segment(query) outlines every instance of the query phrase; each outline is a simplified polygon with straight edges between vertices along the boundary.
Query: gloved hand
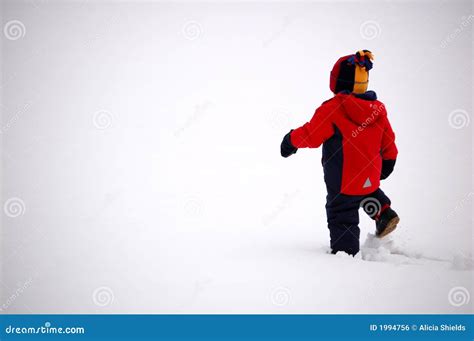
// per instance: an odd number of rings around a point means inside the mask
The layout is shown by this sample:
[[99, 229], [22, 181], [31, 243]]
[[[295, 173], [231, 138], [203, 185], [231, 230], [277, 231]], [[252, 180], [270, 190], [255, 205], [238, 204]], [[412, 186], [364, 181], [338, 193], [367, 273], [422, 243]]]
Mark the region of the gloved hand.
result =
[[285, 135], [282, 141], [281, 146], [281, 156], [286, 158], [287, 157], [297, 152], [298, 148], [294, 147], [292, 143], [291, 144], [291, 139], [290, 135], [293, 130], [292, 130], [287, 134]]
[[380, 178], [381, 180], [385, 179], [393, 172], [396, 161], [396, 159], [392, 160], [386, 159], [388, 160], [382, 160], [382, 169]]

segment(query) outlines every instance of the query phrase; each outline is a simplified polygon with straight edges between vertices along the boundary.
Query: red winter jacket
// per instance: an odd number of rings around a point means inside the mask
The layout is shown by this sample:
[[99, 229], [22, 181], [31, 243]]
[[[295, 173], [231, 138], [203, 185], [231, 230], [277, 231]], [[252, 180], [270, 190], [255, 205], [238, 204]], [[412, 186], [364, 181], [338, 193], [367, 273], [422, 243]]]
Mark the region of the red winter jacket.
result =
[[324, 143], [322, 161], [324, 168], [325, 179], [328, 189], [348, 195], [364, 195], [372, 193], [379, 187], [382, 165], [382, 160], [395, 160], [398, 153], [395, 143], [395, 136], [388, 119], [384, 104], [376, 99], [376, 95], [372, 90], [360, 95], [339, 93], [319, 107], [310, 121], [291, 132], [290, 139], [295, 148], [315, 148]]

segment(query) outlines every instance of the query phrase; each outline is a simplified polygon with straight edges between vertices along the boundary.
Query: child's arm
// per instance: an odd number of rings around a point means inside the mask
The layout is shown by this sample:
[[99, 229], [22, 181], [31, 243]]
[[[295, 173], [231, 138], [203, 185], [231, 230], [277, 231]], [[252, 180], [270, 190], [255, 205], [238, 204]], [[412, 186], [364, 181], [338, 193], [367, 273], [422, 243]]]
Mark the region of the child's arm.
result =
[[327, 104], [324, 104], [318, 108], [311, 120], [295, 130], [290, 131], [284, 138], [281, 145], [281, 154], [284, 158], [296, 153], [298, 148], [318, 148], [320, 145], [334, 134], [334, 130], [330, 116], [333, 110], [331, 105]]
[[386, 117], [386, 121], [382, 141], [382, 147], [381, 151], [382, 157], [382, 166], [381, 179], [386, 179], [393, 171], [395, 165], [398, 152], [395, 142], [395, 135], [389, 121]]

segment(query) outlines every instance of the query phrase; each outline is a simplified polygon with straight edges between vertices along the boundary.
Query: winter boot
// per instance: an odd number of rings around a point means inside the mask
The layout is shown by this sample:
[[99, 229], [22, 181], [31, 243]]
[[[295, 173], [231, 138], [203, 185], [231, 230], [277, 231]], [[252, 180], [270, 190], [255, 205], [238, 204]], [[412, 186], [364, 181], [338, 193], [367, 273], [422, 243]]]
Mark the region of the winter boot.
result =
[[395, 230], [400, 219], [395, 211], [388, 207], [381, 213], [379, 217], [376, 218], [376, 237], [382, 238], [390, 233]]

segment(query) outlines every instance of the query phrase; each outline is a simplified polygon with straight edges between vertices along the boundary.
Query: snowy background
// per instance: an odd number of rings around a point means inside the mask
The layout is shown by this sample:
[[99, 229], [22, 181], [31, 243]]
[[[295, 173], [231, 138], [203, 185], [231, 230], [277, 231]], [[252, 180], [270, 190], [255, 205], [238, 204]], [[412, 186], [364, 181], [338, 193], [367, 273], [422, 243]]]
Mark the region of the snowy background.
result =
[[[366, 2], [260, 2], [248, 3], [57, 1], [42, 0], [12, 1], [1, 2], [1, 143], [2, 161], [1, 292], [0, 309], [7, 313], [473, 313], [472, 218], [472, 61], [472, 1]], [[321, 150], [301, 150], [289, 159], [280, 158], [279, 145], [284, 134], [310, 119], [316, 107], [331, 96], [328, 85], [330, 70], [338, 57], [368, 48], [377, 56], [369, 85], [387, 105], [400, 153], [394, 174], [381, 185], [401, 217], [400, 228], [382, 243], [373, 239], [374, 223], [361, 211], [361, 252], [357, 258], [327, 254], [329, 239], [324, 208], [325, 190], [320, 162]]]

